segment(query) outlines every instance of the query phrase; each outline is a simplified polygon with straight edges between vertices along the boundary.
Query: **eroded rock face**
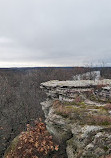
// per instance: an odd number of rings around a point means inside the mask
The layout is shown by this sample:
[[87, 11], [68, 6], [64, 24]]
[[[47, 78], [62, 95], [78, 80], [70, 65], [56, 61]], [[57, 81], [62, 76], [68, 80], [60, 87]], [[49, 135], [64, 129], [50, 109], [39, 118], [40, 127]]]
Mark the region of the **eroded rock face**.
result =
[[[41, 84], [41, 88], [47, 93], [47, 99], [45, 102], [41, 103], [43, 111], [44, 111], [46, 119], [45, 121], [48, 129], [50, 133], [52, 133], [61, 144], [64, 143], [66, 144], [66, 150], [68, 158], [100, 158], [101, 156], [110, 155], [111, 153], [111, 115], [110, 113], [111, 109], [110, 100], [111, 94], [107, 99], [106, 94], [104, 97], [99, 95], [104, 89], [108, 89], [110, 93], [110, 88], [106, 88], [111, 86], [111, 80], [102, 80], [97, 82], [91, 81], [51, 81]], [[108, 93], [106, 90], [104, 92]]]

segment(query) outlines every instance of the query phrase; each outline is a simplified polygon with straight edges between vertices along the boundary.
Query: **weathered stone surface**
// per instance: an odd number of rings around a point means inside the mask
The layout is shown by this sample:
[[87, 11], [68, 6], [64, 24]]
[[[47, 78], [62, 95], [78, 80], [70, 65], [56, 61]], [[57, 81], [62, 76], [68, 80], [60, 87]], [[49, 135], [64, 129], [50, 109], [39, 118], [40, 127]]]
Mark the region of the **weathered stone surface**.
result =
[[62, 87], [66, 88], [69, 87], [69, 88], [73, 87], [77, 88], [75, 87], [85, 87], [86, 88], [91, 86], [100, 85], [111, 85], [111, 80], [109, 79], [105, 79], [103, 80], [99, 80], [95, 81], [91, 80], [83, 80], [77, 81], [79, 80], [75, 81], [71, 80], [73, 81], [62, 81], [54, 80], [42, 83], [41, 82], [41, 87], [44, 86], [42, 87], [47, 87], [47, 89], [50, 89], [52, 86], [52, 88], [56, 87], [54, 88], [58, 87]]
[[95, 95], [99, 98], [100, 98], [104, 101], [108, 99], [108, 98], [111, 99], [111, 80], [109, 79], [106, 79], [102, 80], [96, 80], [98, 81], [88, 80], [72, 81], [60, 81], [56, 80], [50, 81], [43, 83], [41, 83], [41, 88], [45, 90], [43, 91], [46, 91], [48, 97], [54, 98], [52, 99], [59, 98], [61, 100], [68, 101], [72, 101], [77, 95], [84, 94], [83, 97], [93, 92], [93, 95]]
[[[95, 91], [95, 86], [99, 86], [101, 85], [103, 86], [99, 90], [102, 92], [104, 86], [108, 86], [108, 87], [111, 86], [111, 80], [102, 80], [97, 82], [91, 81], [51, 81], [44, 83], [41, 84], [41, 88], [42, 88], [47, 92], [48, 100], [42, 103], [42, 108], [44, 111], [46, 119], [45, 121], [48, 129], [50, 133], [52, 133], [60, 143], [64, 143], [67, 145], [66, 150], [68, 157], [69, 158], [98, 158], [102, 156], [109, 155], [111, 154], [111, 123], [107, 124], [101, 124], [101, 122], [98, 123], [100, 124], [95, 124], [95, 122], [91, 124], [90, 125], [88, 121], [90, 121], [88, 117], [93, 115], [98, 118], [102, 116], [103, 118], [101, 119], [108, 117], [109, 121], [111, 118], [110, 112], [111, 110], [110, 109], [106, 110], [103, 108], [105, 107], [107, 103], [101, 101], [97, 103], [97, 100], [90, 100], [85, 93], [90, 92], [90, 96], [95, 94], [95, 97], [99, 95], [98, 91], [96, 96]], [[54, 105], [54, 103], [58, 100], [60, 101], [60, 105]], [[62, 115], [61, 111], [60, 111], [59, 107], [63, 109], [65, 115]], [[66, 110], [65, 112], [64, 109], [67, 110], [68, 107], [68, 114]], [[110, 88], [107, 89], [110, 90]]]

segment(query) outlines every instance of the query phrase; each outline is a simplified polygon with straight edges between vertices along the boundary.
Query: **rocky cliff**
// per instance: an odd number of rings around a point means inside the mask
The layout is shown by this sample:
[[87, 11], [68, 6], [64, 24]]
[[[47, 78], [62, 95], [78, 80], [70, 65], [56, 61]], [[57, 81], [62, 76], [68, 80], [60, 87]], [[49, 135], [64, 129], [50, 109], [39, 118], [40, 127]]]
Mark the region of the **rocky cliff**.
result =
[[107, 157], [107, 158], [111, 156], [111, 80], [100, 80], [98, 81], [82, 80], [80, 81], [52, 81], [41, 83], [41, 88], [45, 91], [47, 95], [47, 99], [41, 104], [45, 115], [47, 128], [49, 132], [53, 134], [60, 144], [66, 144], [66, 151], [68, 158], [98, 158]]

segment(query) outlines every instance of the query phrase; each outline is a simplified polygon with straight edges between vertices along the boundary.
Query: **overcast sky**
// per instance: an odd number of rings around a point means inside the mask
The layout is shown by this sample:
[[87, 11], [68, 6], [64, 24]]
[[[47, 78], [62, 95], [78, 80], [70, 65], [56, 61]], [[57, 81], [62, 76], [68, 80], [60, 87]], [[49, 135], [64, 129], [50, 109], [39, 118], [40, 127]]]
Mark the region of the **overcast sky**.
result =
[[39, 66], [77, 66], [86, 65], [92, 63], [96, 65], [100, 63], [104, 62], [106, 66], [111, 66], [111, 0], [0, 0], [0, 67]]

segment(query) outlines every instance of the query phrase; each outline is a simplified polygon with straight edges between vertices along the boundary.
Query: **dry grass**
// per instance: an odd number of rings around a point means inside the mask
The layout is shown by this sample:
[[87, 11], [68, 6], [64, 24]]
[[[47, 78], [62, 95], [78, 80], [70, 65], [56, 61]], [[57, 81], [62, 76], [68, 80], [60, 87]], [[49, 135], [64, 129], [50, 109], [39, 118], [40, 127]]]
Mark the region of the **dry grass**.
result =
[[[78, 121], [82, 119], [80, 118], [84, 118], [84, 120], [82, 120], [83, 124], [99, 125], [111, 125], [111, 117], [107, 115], [106, 110], [107, 109], [104, 109], [104, 112], [102, 108], [101, 111], [100, 110], [98, 115], [92, 114], [93, 115], [89, 114], [88, 115], [87, 106], [84, 105], [80, 106], [76, 107], [78, 106], [70, 105], [70, 106], [66, 104], [65, 106], [64, 103], [62, 104], [63, 103], [57, 100], [55, 102], [54, 100], [53, 106], [55, 110], [55, 113], [64, 117], [67, 118], [67, 117], [71, 119], [76, 119], [76, 117]], [[108, 109], [110, 108], [110, 105], [109, 104], [104, 107]]]
[[102, 116], [98, 115], [92, 115], [90, 116], [89, 116], [87, 121], [91, 124], [96, 125], [111, 125], [111, 117], [110, 116], [100, 115]]
[[110, 104], [106, 104], [103, 108], [106, 110], [111, 110], [111, 104], [109, 103]]
[[56, 113], [65, 117], [68, 117], [73, 111], [73, 109], [72, 108], [68, 108], [62, 105], [59, 106], [59, 107], [55, 109]]
[[53, 107], [54, 107], [56, 113], [65, 117], [69, 117], [67, 116], [72, 112], [72, 108], [68, 108], [62, 104], [59, 100], [55, 100], [53, 103]]
[[111, 158], [111, 155], [106, 155], [108, 156], [103, 156], [99, 158]]
[[84, 109], [82, 104], [82, 107], [80, 106], [71, 105], [71, 104], [68, 105], [56, 100], [55, 102], [54, 100], [53, 106], [55, 110], [55, 113], [62, 116], [62, 117], [72, 119], [70, 120], [75, 119], [73, 120], [78, 119], [76, 120], [81, 121], [84, 122], [80, 119], [84, 117], [84, 120], [86, 115], [85, 113], [87, 110], [85, 107]]

